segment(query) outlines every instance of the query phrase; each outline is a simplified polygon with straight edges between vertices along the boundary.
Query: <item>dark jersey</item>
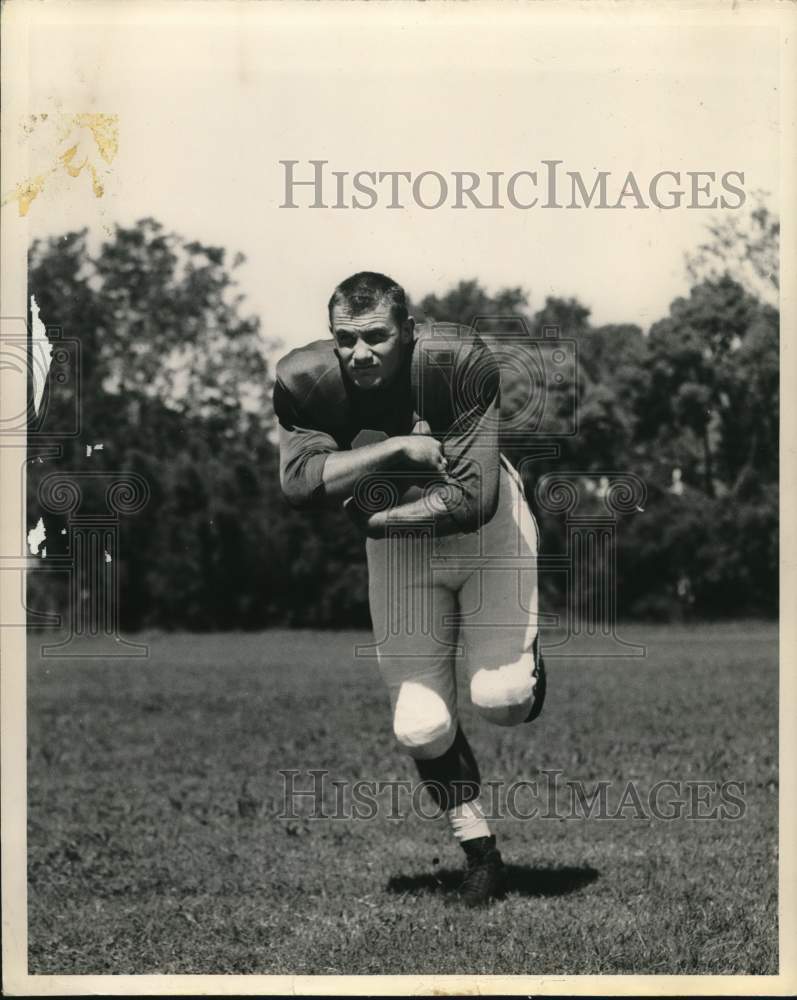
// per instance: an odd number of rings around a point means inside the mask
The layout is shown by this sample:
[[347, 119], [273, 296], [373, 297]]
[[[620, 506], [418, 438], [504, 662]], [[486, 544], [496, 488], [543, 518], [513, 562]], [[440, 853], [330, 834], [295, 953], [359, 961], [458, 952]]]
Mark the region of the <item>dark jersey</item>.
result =
[[449, 512], [462, 532], [476, 530], [493, 516], [498, 502], [499, 464], [498, 437], [500, 392], [500, 376], [497, 362], [487, 346], [472, 331], [454, 325], [417, 329], [414, 343], [392, 384], [366, 392], [354, 386], [345, 374], [334, 351], [334, 342], [330, 337], [293, 350], [277, 363], [273, 405], [279, 422], [281, 483], [284, 494], [293, 507], [310, 508], [325, 506], [323, 466], [329, 452], [350, 449], [361, 431], [376, 431], [391, 436], [410, 434], [417, 420], [426, 420], [434, 436], [441, 441], [449, 465], [441, 494]]

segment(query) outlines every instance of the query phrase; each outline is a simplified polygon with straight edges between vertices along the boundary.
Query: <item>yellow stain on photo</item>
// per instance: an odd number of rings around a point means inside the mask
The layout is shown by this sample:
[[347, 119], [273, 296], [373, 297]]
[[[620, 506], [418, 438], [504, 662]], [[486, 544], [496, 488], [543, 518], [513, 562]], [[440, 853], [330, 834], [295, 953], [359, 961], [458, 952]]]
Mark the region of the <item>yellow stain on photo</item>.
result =
[[[68, 115], [62, 115], [57, 123], [56, 142], [61, 151], [56, 153], [51, 166], [15, 186], [14, 191], [3, 198], [2, 206], [16, 201], [19, 217], [26, 216], [34, 200], [42, 193], [48, 180], [54, 175], [65, 172], [71, 178], [78, 178], [85, 172], [89, 176], [95, 197], [100, 198], [104, 193], [102, 175], [118, 153], [119, 145], [118, 115], [99, 113], [79, 113]], [[31, 136], [41, 124], [52, 123], [52, 114], [29, 115], [22, 127], [25, 136]]]

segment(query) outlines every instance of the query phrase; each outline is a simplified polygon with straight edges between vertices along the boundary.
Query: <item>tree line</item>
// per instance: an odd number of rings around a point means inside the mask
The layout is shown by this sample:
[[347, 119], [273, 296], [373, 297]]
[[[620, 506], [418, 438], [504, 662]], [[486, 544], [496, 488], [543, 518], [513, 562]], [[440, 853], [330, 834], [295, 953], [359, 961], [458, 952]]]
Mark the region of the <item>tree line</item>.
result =
[[[29, 290], [45, 323], [61, 332], [50, 339], [70, 352], [80, 378], [57, 382], [51, 369], [38, 415], [31, 412], [27, 527], [43, 523], [46, 534], [28, 578], [28, 607], [37, 612], [64, 611], [69, 600], [66, 573], [44, 571], [45, 559], [70, 555], [69, 515], [48, 509], [39, 492], [43, 480], [54, 473], [80, 481], [82, 512], [104, 509], [103, 479], [80, 473], [136, 472], [148, 484], [149, 498], [139, 513], [119, 518], [120, 615], [122, 628], [258, 629], [270, 626], [357, 627], [369, 625], [363, 543], [342, 512], [295, 513], [281, 499], [271, 397], [272, 358], [279, 346], [263, 337], [261, 320], [248, 314], [235, 277], [242, 258], [169, 232], [152, 218], [116, 231], [95, 250], [85, 230], [33, 244], [29, 258]], [[760, 202], [743, 222], [715, 224], [687, 262], [692, 288], [646, 331], [635, 324], [594, 325], [588, 308], [574, 298], [549, 296], [536, 312], [520, 287], [489, 294], [477, 279], [462, 281], [443, 295], [426, 295], [412, 305], [419, 318], [469, 324], [476, 318], [493, 337], [514, 320], [539, 339], [553, 328], [575, 345], [574, 369], [563, 385], [544, 370], [547, 420], [526, 436], [508, 435], [502, 447], [525, 471], [529, 497], [546, 472], [631, 473], [646, 485], [644, 508], [618, 519], [616, 541], [618, 611], [622, 616], [664, 619], [777, 614], [778, 599], [779, 316], [777, 306], [778, 221]], [[567, 551], [567, 517], [536, 508], [545, 553]], [[529, 389], [510, 363], [502, 373], [502, 408], [508, 422]], [[541, 574], [542, 606], [554, 609], [565, 599], [562, 573]], [[36, 455], [78, 407], [79, 433]], [[574, 420], [577, 433], [557, 432]]]

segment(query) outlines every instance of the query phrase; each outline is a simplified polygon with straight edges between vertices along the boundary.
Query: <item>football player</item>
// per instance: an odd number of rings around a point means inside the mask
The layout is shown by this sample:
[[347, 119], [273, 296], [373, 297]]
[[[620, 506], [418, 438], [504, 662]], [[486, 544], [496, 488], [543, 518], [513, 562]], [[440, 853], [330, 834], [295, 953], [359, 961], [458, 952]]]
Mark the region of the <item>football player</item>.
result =
[[461, 663], [472, 705], [491, 722], [508, 727], [532, 720], [542, 708], [546, 676], [538, 650], [536, 561], [539, 534], [516, 471], [498, 449], [500, 374], [494, 355], [476, 334], [453, 325], [419, 328], [409, 314], [404, 290], [386, 275], [361, 271], [336, 287], [328, 304], [330, 336], [289, 352], [277, 365], [273, 402], [279, 425], [281, 487], [290, 505], [300, 509], [343, 505], [366, 536], [370, 607], [380, 671], [390, 695], [394, 737], [414, 760], [419, 774], [465, 852], [467, 865], [460, 891], [464, 903], [477, 906], [503, 895], [506, 871], [479, 800], [481, 775], [457, 716], [456, 663]]

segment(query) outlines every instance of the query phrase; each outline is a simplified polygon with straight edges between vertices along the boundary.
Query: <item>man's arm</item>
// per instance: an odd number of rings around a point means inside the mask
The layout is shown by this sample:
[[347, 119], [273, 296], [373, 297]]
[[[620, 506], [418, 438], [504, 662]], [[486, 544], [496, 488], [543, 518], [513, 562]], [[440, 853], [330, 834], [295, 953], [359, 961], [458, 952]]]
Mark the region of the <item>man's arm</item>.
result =
[[322, 472], [325, 494], [331, 503], [341, 503], [352, 495], [358, 483], [368, 477], [381, 473], [417, 468], [443, 469], [443, 459], [440, 445], [432, 438], [427, 438], [422, 442], [409, 436], [398, 436], [350, 450], [328, 455]]
[[[437, 537], [475, 531], [492, 518], [498, 503], [499, 458], [497, 443], [498, 403], [483, 414], [477, 425], [482, 431], [480, 447], [473, 445], [467, 449], [467, 457], [457, 456], [457, 442], [447, 442], [445, 449], [451, 471], [429, 485], [423, 494], [405, 503], [373, 514], [361, 522], [362, 528], [369, 537], [383, 537], [387, 526], [411, 528], [431, 524]], [[488, 440], [495, 434], [494, 447]]]
[[497, 362], [487, 347], [477, 337], [472, 343], [461, 345], [460, 356], [452, 385], [454, 420], [443, 440], [443, 449], [449, 465], [443, 474], [427, 488], [424, 495], [361, 519], [362, 529], [371, 537], [383, 537], [386, 528], [391, 525], [410, 528], [431, 523], [437, 537], [475, 531], [491, 519], [497, 509], [500, 462], [498, 433], [500, 421], [500, 374]]
[[325, 505], [323, 471], [328, 455], [339, 450], [337, 442], [332, 436], [317, 428], [304, 426], [298, 414], [294, 399], [278, 377], [274, 384], [273, 399], [274, 410], [278, 419], [280, 484], [283, 494], [290, 506], [296, 509], [316, 509]]
[[440, 444], [432, 437], [399, 436], [351, 450], [341, 450], [332, 436], [318, 429], [302, 426], [292, 399], [284, 385], [277, 379], [274, 391], [274, 406], [279, 422], [280, 480], [282, 491], [290, 505], [297, 509], [315, 509], [338, 505], [353, 493], [358, 481], [373, 474], [403, 470], [431, 472], [443, 472], [445, 464]]

